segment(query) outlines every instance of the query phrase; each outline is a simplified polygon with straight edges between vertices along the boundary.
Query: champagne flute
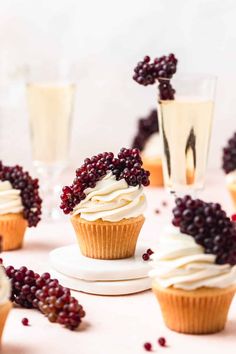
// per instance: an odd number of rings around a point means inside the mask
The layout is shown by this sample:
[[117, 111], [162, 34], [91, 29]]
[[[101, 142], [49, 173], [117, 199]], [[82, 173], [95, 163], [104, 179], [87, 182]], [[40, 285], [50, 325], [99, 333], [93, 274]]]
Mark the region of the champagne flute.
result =
[[71, 67], [62, 63], [49, 63], [47, 62], [30, 68], [26, 86], [30, 126], [31, 146], [32, 150], [33, 164], [41, 181], [42, 192], [44, 204], [43, 212], [43, 216], [48, 219], [55, 219], [60, 215], [57, 207], [56, 209], [56, 201], [60, 188], [58, 180], [68, 163], [69, 148], [72, 116], [75, 93], [75, 84], [71, 77]]
[[162, 143], [163, 151], [163, 172], [165, 185], [172, 194], [194, 193], [204, 187], [209, 148], [212, 126], [216, 77], [209, 75], [197, 75], [185, 75], [173, 78], [172, 84], [176, 92], [174, 100], [158, 100], [158, 116]]

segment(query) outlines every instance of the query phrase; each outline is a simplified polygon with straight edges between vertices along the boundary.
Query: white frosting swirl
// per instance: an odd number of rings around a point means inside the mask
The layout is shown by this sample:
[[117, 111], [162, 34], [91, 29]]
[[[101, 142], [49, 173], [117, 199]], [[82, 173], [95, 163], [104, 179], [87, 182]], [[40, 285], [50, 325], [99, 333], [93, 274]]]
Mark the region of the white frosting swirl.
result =
[[229, 184], [236, 184], [236, 170], [235, 170], [231, 172], [226, 175], [226, 183]]
[[116, 222], [121, 220], [139, 216], [141, 216], [146, 206], [146, 198], [143, 191], [143, 187], [136, 186], [134, 187], [128, 185], [124, 178], [118, 181], [117, 181], [115, 177], [110, 171], [103, 179], [97, 182], [95, 188], [88, 188], [85, 190], [86, 198], [79, 203], [73, 210], [72, 215], [80, 214], [81, 218], [90, 221], [101, 219], [105, 221]]
[[5, 303], [9, 300], [10, 296], [11, 289], [10, 282], [9, 278], [6, 275], [4, 270], [2, 266], [0, 264], [0, 304], [4, 304]]
[[162, 149], [161, 138], [159, 133], [153, 133], [149, 138], [146, 143], [142, 152], [142, 156], [147, 158], [151, 158], [160, 157], [162, 154]]
[[216, 256], [211, 254], [205, 254], [203, 247], [197, 244], [192, 236], [182, 234], [173, 228], [171, 228], [167, 234], [162, 236], [158, 247], [152, 256], [152, 264], [154, 269], [150, 271], [149, 275], [155, 279], [160, 286], [166, 288], [171, 286], [186, 290], [193, 290], [202, 287], [210, 287], [225, 288], [236, 283], [236, 266], [230, 266], [229, 264], [219, 265], [215, 263]]
[[14, 189], [9, 181], [0, 181], [0, 214], [14, 213], [18, 213], [22, 211], [23, 207], [21, 198], [20, 194], [21, 190]]

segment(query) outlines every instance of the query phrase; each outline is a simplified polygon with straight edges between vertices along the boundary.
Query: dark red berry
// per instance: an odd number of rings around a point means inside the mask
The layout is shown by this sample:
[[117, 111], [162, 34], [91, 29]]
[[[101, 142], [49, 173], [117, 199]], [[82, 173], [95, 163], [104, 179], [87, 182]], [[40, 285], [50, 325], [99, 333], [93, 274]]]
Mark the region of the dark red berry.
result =
[[158, 80], [159, 82], [160, 100], [174, 99], [175, 90], [171, 87], [170, 80], [176, 72], [177, 64], [177, 60], [172, 53], [167, 56], [163, 56], [159, 58], [155, 58], [152, 63], [149, 56], [145, 56], [143, 60], [138, 63], [134, 69], [133, 79], [138, 83], [145, 86], [154, 84]]
[[62, 189], [61, 200], [61, 207], [66, 215], [73, 211], [74, 207], [80, 203], [87, 195], [83, 192], [88, 188], [94, 188], [97, 182], [101, 180], [110, 170], [117, 180], [124, 178], [129, 186], [146, 186], [150, 184], [149, 179], [150, 173], [142, 168], [142, 161], [140, 155], [140, 151], [136, 148], [131, 149], [127, 148], [122, 148], [119, 153], [118, 157], [114, 157], [114, 153], [108, 152], [103, 153], [84, 160], [84, 164], [76, 170], [76, 177], [70, 187], [67, 186]]
[[155, 109], [151, 111], [147, 117], [141, 118], [138, 121], [138, 131], [133, 141], [132, 146], [133, 148], [137, 148], [141, 151], [143, 150], [147, 141], [152, 134], [158, 132], [159, 130], [157, 112]]
[[193, 199], [189, 196], [184, 197], [175, 199], [176, 206], [173, 210], [173, 214], [174, 216], [172, 222], [174, 226], [179, 227], [181, 232], [188, 234], [194, 237], [195, 241], [202, 246], [207, 254], [212, 254], [216, 256], [216, 264], [227, 264], [236, 265], [236, 226], [234, 221], [231, 221], [218, 203], [208, 203], [198, 199]]
[[150, 248], [149, 249], [148, 248], [146, 252], [149, 256], [152, 255], [154, 253]]
[[148, 253], [144, 253], [142, 256], [142, 257], [144, 261], [148, 261], [150, 257]]
[[29, 325], [29, 321], [28, 318], [23, 318], [22, 321], [21, 321], [24, 326], [28, 326]]
[[150, 352], [151, 350], [152, 352], [152, 344], [150, 342], [146, 342], [145, 344], [144, 342], [144, 348], [145, 350]]
[[235, 132], [232, 137], [228, 140], [227, 144], [224, 148], [223, 150], [222, 167], [226, 174], [227, 174], [235, 170], [236, 170], [236, 132]]
[[9, 181], [14, 189], [17, 189], [21, 191], [20, 194], [23, 206], [24, 207], [23, 212], [23, 216], [28, 222], [28, 227], [36, 226], [40, 220], [41, 212], [41, 207], [42, 201], [39, 195], [39, 186], [38, 179], [32, 179], [28, 172], [24, 171], [22, 167], [18, 165], [12, 166], [4, 166], [0, 160], [0, 181]]
[[158, 344], [162, 347], [165, 347], [166, 345], [166, 339], [164, 337], [160, 337], [158, 340]]

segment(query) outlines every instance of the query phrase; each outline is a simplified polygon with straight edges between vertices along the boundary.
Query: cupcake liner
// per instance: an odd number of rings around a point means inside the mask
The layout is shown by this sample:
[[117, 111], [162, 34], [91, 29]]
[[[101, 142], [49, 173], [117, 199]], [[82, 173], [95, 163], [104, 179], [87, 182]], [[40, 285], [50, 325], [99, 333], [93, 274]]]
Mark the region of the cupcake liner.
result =
[[83, 219], [78, 215], [71, 217], [71, 221], [77, 236], [77, 238], [82, 254], [90, 258], [103, 259], [119, 259], [132, 257], [134, 255], [137, 241], [139, 234], [145, 219], [142, 215], [135, 218], [124, 219], [118, 222], [111, 222], [99, 220], [92, 222], [87, 221]]
[[8, 301], [5, 303], [0, 305], [0, 345], [1, 343], [2, 335], [6, 320], [8, 316], [8, 314], [12, 307], [12, 303], [9, 301]]
[[166, 289], [161, 287], [155, 282], [153, 284], [153, 291], [157, 298], [160, 305], [164, 321], [167, 327], [176, 332], [191, 334], [207, 334], [219, 332], [224, 329], [230, 305], [236, 290], [236, 286], [232, 286], [225, 289], [215, 288], [202, 288], [192, 291], [187, 291], [171, 288]]
[[22, 214], [18, 213], [20, 214], [9, 214], [1, 215], [0, 218], [0, 234], [2, 237], [2, 249], [3, 251], [7, 251], [21, 248], [22, 246], [24, 236], [26, 228], [27, 228], [27, 221], [23, 218]]
[[230, 193], [231, 197], [231, 198], [233, 202], [235, 210], [236, 210], [236, 184], [231, 183], [233, 184], [228, 184], [228, 189]]
[[150, 182], [150, 186], [153, 187], [162, 187], [164, 184], [163, 178], [162, 163], [160, 158], [154, 159], [149, 159], [144, 157], [142, 158], [143, 162], [143, 168], [149, 171], [150, 173], [150, 178], [149, 176]]

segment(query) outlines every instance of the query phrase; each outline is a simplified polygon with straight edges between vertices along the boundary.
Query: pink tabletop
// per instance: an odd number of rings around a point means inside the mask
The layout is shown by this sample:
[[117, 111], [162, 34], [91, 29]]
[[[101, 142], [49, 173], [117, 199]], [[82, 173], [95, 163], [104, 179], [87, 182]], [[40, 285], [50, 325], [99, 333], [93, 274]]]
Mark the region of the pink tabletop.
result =
[[[19, 309], [14, 308], [11, 312], [5, 328], [1, 353], [6, 354], [136, 354], [147, 353], [143, 348], [143, 342], [149, 341], [153, 343], [154, 352], [174, 354], [197, 353], [205, 353], [204, 348], [209, 353], [220, 354], [224, 353], [231, 354], [236, 353], [236, 298], [231, 307], [228, 322], [225, 330], [219, 334], [200, 336], [183, 335], [168, 330], [163, 323], [159, 307], [155, 298], [150, 290], [139, 294], [124, 296], [98, 296], [74, 292], [73, 294], [85, 308], [87, 315], [78, 331], [72, 332], [57, 324], [52, 324], [40, 313], [35, 310]], [[35, 229], [28, 230], [25, 241], [24, 249], [19, 251], [3, 253], [4, 264], [18, 266], [25, 265], [34, 270], [41, 273], [50, 270], [48, 259], [49, 251], [57, 247], [75, 242], [74, 233], [68, 219], [52, 224], [43, 223]], [[160, 189], [151, 189], [147, 190], [149, 206], [146, 214], [147, 218], [141, 234], [140, 241], [145, 243], [152, 247], [155, 243], [164, 225], [170, 219], [170, 207], [162, 207], [162, 201], [169, 198], [166, 192]], [[229, 197], [224, 184], [223, 176], [218, 173], [211, 175], [207, 182], [207, 189], [199, 195], [207, 200], [220, 201], [229, 213], [233, 212]], [[164, 335], [169, 346], [165, 348], [158, 347], [157, 338]], [[27, 317], [30, 322], [30, 327], [24, 327], [21, 323], [22, 317]], [[155, 209], [160, 209], [160, 214], [155, 213]]]

